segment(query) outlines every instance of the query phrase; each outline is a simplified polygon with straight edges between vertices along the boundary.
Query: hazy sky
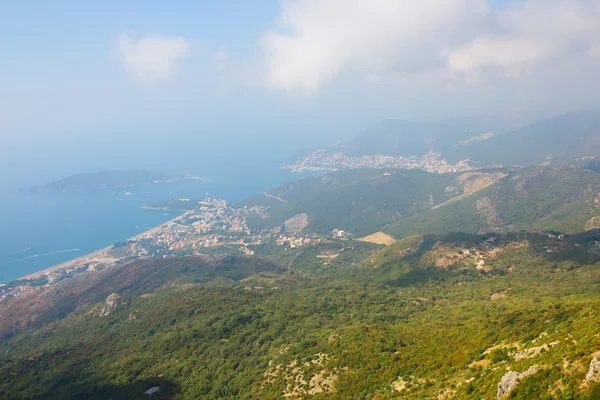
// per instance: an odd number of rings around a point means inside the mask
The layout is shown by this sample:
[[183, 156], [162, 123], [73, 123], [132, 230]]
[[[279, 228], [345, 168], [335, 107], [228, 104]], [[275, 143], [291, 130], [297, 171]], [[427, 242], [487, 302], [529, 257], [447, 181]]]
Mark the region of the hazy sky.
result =
[[[190, 144], [206, 152], [204, 141], [257, 150], [269, 146], [291, 148], [353, 134], [385, 118], [397, 117], [424, 120], [447, 116], [489, 113], [507, 115], [523, 112], [542, 115], [600, 107], [600, 0], [323, 0], [117, 1], [4, 1], [0, 15], [0, 158], [0, 167], [23, 167], [24, 154], [29, 169], [43, 165], [62, 165], [66, 168], [132, 165], [147, 157], [156, 157], [167, 148], [173, 152], [191, 152]], [[74, 156], [84, 151], [87, 157]]]

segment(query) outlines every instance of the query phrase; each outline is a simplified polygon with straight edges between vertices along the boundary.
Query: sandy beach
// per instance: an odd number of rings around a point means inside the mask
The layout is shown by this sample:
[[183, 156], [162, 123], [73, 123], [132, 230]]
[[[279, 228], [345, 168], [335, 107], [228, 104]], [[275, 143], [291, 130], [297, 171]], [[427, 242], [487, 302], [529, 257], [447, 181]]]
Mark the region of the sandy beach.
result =
[[[32, 273], [26, 276], [19, 278], [19, 280], [31, 279], [35, 279], [52, 272], [67, 269], [75, 269], [87, 264], [91, 265], [98, 264], [114, 263], [120, 259], [118, 258], [112, 257], [109, 252], [113, 245], [111, 245], [102, 249], [75, 259]], [[171, 224], [176, 222], [187, 214], [187, 212], [155, 227], [127, 239], [125, 240], [136, 240], [153, 234], [158, 232]]]

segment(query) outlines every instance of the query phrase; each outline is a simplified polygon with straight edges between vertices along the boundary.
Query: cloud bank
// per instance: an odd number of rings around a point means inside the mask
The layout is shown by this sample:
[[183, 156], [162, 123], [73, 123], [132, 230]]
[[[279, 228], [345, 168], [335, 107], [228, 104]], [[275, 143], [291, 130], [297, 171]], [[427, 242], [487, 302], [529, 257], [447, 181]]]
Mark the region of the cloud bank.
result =
[[176, 74], [179, 62], [186, 58], [190, 50], [190, 46], [186, 39], [182, 37], [173, 37], [158, 35], [150, 35], [137, 38], [127, 34], [121, 34], [117, 40], [116, 46], [125, 69], [135, 82], [140, 85], [150, 85], [171, 79]]
[[265, 85], [271, 89], [292, 91], [315, 92], [341, 75], [349, 73], [358, 74], [369, 81], [407, 84], [452, 85], [458, 82], [476, 83], [490, 79], [515, 79], [537, 73], [548, 75], [564, 73], [566, 67], [580, 66], [588, 70], [600, 61], [600, 0], [526, 0], [514, 4], [503, 10], [493, 10], [487, 0], [283, 0], [277, 27], [266, 32], [260, 41], [265, 57]]

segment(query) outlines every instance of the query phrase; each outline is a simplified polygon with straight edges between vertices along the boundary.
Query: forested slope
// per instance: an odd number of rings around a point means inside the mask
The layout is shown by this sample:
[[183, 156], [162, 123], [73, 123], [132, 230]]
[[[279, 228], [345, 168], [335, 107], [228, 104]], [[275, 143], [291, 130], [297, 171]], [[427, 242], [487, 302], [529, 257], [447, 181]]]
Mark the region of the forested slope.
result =
[[262, 273], [239, 282], [220, 279], [128, 296], [103, 315], [104, 304], [86, 307], [57, 322], [24, 333], [0, 345], [0, 398], [146, 398], [144, 391], [158, 386], [162, 391], [157, 398], [206, 399], [349, 398], [446, 398], [469, 399], [495, 398], [509, 370], [530, 374], [516, 380], [510, 391], [511, 397], [526, 399], [594, 399], [600, 392], [594, 373], [588, 376], [589, 367], [599, 350], [600, 265], [595, 255], [586, 251], [600, 236], [592, 232], [559, 240], [542, 235], [516, 234], [490, 236], [454, 235], [444, 237], [418, 236], [365, 256], [362, 263], [352, 266], [342, 262], [318, 269], [294, 268], [288, 272]]

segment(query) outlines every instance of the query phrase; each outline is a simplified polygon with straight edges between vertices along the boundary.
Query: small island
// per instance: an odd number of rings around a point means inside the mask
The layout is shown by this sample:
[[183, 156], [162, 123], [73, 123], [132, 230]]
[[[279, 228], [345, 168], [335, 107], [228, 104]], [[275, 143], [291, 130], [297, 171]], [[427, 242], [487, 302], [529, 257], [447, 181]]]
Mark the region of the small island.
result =
[[204, 178], [191, 175], [176, 176], [170, 175], [160, 171], [153, 171], [142, 169], [136, 170], [116, 170], [77, 174], [52, 182], [43, 185], [23, 188], [20, 190], [27, 193], [38, 192], [69, 192], [99, 190], [103, 189], [131, 187], [143, 184], [172, 182], [179, 180], [198, 180], [204, 182], [208, 181]]

